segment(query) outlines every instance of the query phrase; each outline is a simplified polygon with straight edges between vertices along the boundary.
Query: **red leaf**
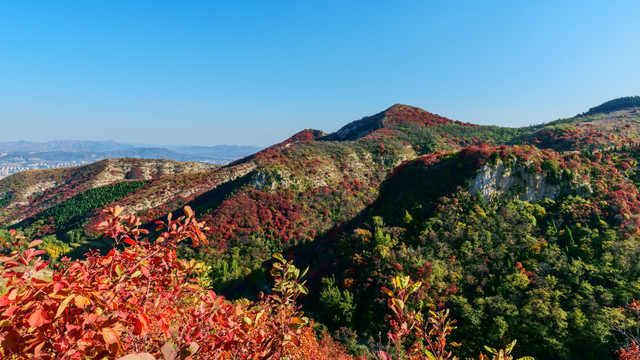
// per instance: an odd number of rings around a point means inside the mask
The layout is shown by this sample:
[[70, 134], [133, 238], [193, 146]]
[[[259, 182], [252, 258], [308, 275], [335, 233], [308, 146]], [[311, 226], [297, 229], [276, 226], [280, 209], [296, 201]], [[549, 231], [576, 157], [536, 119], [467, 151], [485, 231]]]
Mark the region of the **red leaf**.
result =
[[4, 314], [6, 316], [12, 316], [18, 312], [21, 308], [21, 306], [17, 306], [13, 305], [15, 306], [8, 306], [5, 311]]
[[39, 327], [49, 322], [49, 320], [46, 313], [42, 308], [38, 308], [31, 314], [28, 320], [28, 322], [30, 327]]
[[48, 262], [43, 262], [36, 264], [34, 267], [36, 271], [39, 271], [47, 267], [48, 266]]
[[134, 321], [134, 333], [137, 335], [145, 335], [149, 330], [149, 319], [146, 313], [141, 313], [136, 315], [136, 319]]
[[150, 272], [147, 267], [143, 266], [141, 266], [140, 269], [143, 274], [148, 278], [152, 277], [151, 276]]

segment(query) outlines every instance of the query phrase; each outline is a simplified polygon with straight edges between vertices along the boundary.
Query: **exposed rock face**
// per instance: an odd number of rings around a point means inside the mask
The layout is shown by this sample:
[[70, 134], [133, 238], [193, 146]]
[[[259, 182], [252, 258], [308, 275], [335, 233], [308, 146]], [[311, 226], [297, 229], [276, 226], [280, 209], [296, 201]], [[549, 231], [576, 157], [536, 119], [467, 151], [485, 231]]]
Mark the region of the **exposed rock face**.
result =
[[501, 160], [495, 166], [483, 165], [470, 187], [470, 192], [473, 194], [479, 193], [483, 198], [488, 199], [498, 196], [506, 196], [523, 201], [534, 202], [546, 198], [554, 199], [565, 190], [569, 188], [574, 188], [582, 195], [592, 193], [590, 184], [586, 183], [582, 184], [569, 182], [561, 176], [559, 180], [554, 183], [549, 182], [545, 174], [541, 172], [533, 173], [527, 170], [525, 166], [516, 164], [508, 169]]
[[252, 177], [251, 185], [260, 190], [273, 192], [283, 188], [299, 190], [316, 188], [326, 186], [336, 186], [347, 178], [366, 182], [370, 182], [371, 173], [377, 167], [381, 165], [394, 167], [406, 160], [415, 158], [416, 154], [412, 148], [408, 146], [391, 156], [381, 159], [374, 159], [374, 155], [368, 151], [360, 149], [356, 150], [352, 149], [346, 150], [339, 161], [327, 156], [317, 156], [313, 166], [302, 170], [279, 166], [260, 166]]
[[135, 179], [144, 180], [148, 180], [171, 174], [191, 173], [211, 170], [216, 167], [215, 165], [193, 162], [180, 162], [163, 159], [153, 159], [149, 160], [143, 159], [107, 159], [103, 160], [106, 164], [104, 171], [100, 172], [92, 181], [91, 187], [98, 187], [107, 185], [125, 179], [129, 173], [135, 169], [139, 169], [139, 175]]
[[[135, 212], [151, 209], [159, 206], [177, 197], [181, 197], [187, 199], [201, 195], [205, 192], [216, 188], [220, 185], [234, 180], [246, 175], [256, 169], [255, 163], [251, 162], [236, 165], [223, 167], [207, 173], [207, 180], [197, 183], [193, 183], [187, 188], [173, 186], [172, 180], [171, 176], [166, 177], [155, 184], [161, 190], [158, 194], [127, 204]], [[198, 171], [193, 172], [198, 174]]]
[[45, 190], [53, 188], [59, 185], [58, 181], [52, 180], [48, 181], [45, 181], [34, 184], [25, 188], [21, 191], [20, 196], [21, 201], [17, 202], [16, 205], [29, 206], [29, 197], [35, 194], [44, 192]]

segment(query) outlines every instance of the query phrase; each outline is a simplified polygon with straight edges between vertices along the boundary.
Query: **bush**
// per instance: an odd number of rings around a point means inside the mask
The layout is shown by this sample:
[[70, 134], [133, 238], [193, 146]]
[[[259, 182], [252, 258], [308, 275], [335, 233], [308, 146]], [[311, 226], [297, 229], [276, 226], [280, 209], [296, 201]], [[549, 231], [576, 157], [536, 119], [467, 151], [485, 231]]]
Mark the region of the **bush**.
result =
[[45, 251], [36, 249], [43, 243], [39, 240], [29, 241], [13, 230], [8, 239], [2, 239], [6, 252], [0, 258], [2, 277], [7, 279], [4, 294], [0, 296], [0, 354], [3, 358], [74, 359], [96, 358], [149, 359], [160, 357], [167, 359], [207, 358], [279, 359], [336, 358], [349, 359], [342, 348], [328, 339], [318, 342], [296, 302], [299, 295], [307, 292], [304, 282], [298, 280], [305, 274], [276, 253], [271, 273], [276, 281], [273, 291], [256, 302], [240, 301], [233, 303], [201, 286], [199, 277], [206, 269], [201, 262], [177, 259], [176, 248], [180, 242], [190, 239], [194, 246], [206, 241], [203, 224], [197, 221], [192, 210], [186, 206], [183, 217], [173, 220], [170, 215], [166, 222], [158, 222], [158, 230], [164, 230], [154, 241], [141, 237], [148, 231], [139, 228], [141, 221], [136, 217], [123, 215], [123, 208], [117, 206], [104, 211], [108, 218], [98, 226], [100, 231], [114, 240], [115, 246], [107, 255], [101, 255], [95, 251], [88, 253], [86, 259], [72, 262], [66, 257], [52, 272], [41, 258]]

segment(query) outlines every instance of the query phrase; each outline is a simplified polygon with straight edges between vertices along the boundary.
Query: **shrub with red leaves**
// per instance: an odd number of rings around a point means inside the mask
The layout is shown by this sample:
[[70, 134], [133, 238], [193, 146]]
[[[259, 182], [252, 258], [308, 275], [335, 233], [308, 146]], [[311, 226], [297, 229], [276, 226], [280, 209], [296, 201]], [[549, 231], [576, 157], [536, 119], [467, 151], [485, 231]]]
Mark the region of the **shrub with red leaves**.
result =
[[338, 345], [329, 340], [320, 345], [312, 335], [309, 324], [296, 303], [297, 296], [308, 291], [299, 278], [305, 274], [276, 253], [272, 273], [275, 279], [274, 292], [257, 302], [242, 301], [233, 303], [200, 286], [199, 274], [204, 268], [203, 264], [177, 258], [175, 250], [179, 242], [190, 239], [194, 246], [207, 241], [203, 224], [197, 221], [192, 210], [187, 206], [182, 217], [158, 223], [158, 230], [165, 230], [153, 241], [141, 237], [149, 232], [139, 228], [142, 220], [132, 215], [123, 215], [123, 208], [117, 206], [106, 210], [106, 220], [98, 225], [100, 230], [115, 241], [115, 247], [105, 255], [90, 251], [85, 259], [72, 262], [66, 259], [52, 271], [40, 257], [45, 251], [37, 250], [40, 240], [28, 241], [18, 233], [12, 231], [10, 239], [2, 239], [6, 255], [0, 255], [0, 270], [6, 282], [4, 294], [0, 296], [0, 354], [3, 358], [72, 359], [100, 358], [133, 360], [162, 358], [166, 360], [181, 359], [307, 359], [309, 354], [318, 359], [327, 359], [340, 352], [343, 359], [351, 358], [341, 353]]

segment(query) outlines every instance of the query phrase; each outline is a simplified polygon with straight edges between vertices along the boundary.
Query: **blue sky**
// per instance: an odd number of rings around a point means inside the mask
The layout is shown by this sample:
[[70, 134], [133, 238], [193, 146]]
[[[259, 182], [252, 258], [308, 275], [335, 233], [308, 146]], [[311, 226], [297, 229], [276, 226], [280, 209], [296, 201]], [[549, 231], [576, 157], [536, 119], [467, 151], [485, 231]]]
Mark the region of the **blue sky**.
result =
[[0, 7], [0, 141], [69, 139], [106, 140], [143, 143], [213, 145], [218, 144], [271, 145], [306, 127], [332, 132], [348, 122], [375, 113], [397, 103], [413, 105], [457, 120], [506, 126], [524, 126], [571, 116], [612, 98], [640, 94], [640, 2], [634, 1], [249, 1], [35, 1], [1, 1]]

